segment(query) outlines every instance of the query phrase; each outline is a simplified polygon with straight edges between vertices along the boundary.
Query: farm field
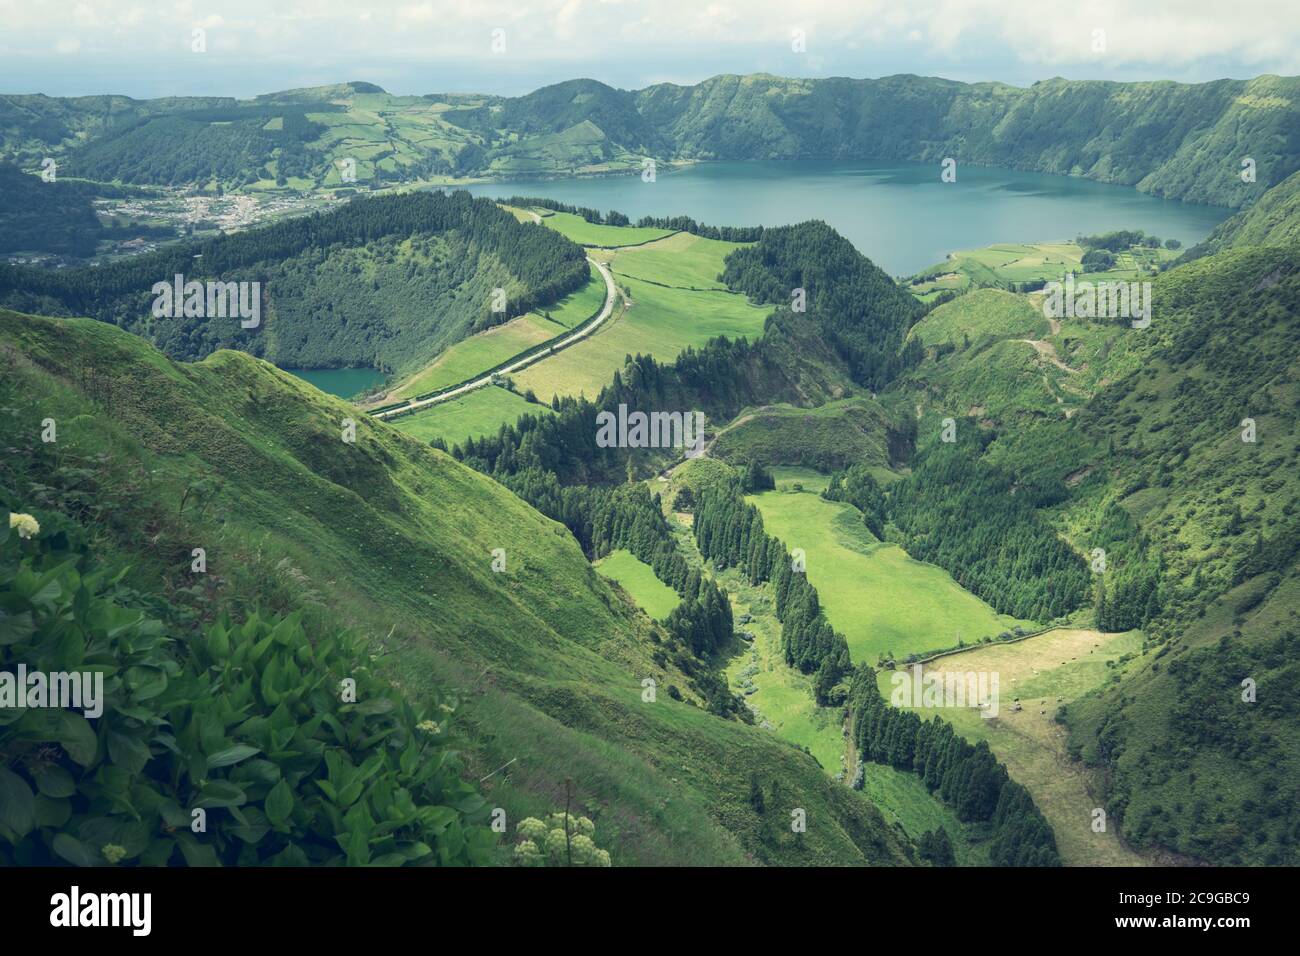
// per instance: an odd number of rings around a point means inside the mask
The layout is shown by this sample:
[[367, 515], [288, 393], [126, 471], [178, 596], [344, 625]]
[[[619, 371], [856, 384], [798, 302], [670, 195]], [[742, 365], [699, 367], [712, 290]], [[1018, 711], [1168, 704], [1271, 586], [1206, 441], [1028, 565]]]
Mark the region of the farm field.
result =
[[555, 414], [549, 407], [525, 401], [522, 397], [500, 386], [485, 386], [435, 406], [433, 410], [393, 419], [390, 423], [400, 430], [423, 441], [442, 437], [450, 446], [462, 442], [468, 437], [480, 438], [495, 433], [502, 422], [513, 422], [524, 414]]
[[627, 551], [620, 549], [595, 562], [594, 566], [602, 576], [618, 583], [652, 619], [663, 620], [680, 602], [680, 596], [671, 588], [656, 577], [652, 568]]
[[520, 390], [531, 388], [540, 396], [584, 394], [592, 400], [623, 366], [626, 355], [652, 354], [661, 362], [670, 362], [687, 346], [700, 346], [715, 336], [758, 338], [770, 308], [751, 305], [743, 296], [727, 292], [670, 288], [630, 278], [618, 272], [618, 259], [614, 262], [617, 284], [629, 295], [623, 311], [591, 337], [515, 375]]
[[977, 249], [952, 252], [946, 261], [919, 272], [910, 287], [913, 294], [926, 301], [946, 290], [1044, 280], [1061, 279], [1066, 272], [1074, 271], [1090, 281], [1133, 280], [1160, 263], [1176, 258], [1180, 252], [1163, 249], [1136, 248], [1116, 254], [1115, 267], [1111, 270], [1083, 275], [1082, 257], [1086, 250], [1075, 242], [1040, 242], [1036, 243], [1000, 243]]
[[599, 311], [604, 301], [605, 282], [594, 268], [589, 283], [541, 313], [532, 312], [453, 344], [427, 366], [391, 392], [385, 401], [408, 398], [466, 381], [532, 347], [557, 336], [589, 319]]
[[676, 287], [706, 290], [726, 290], [726, 286], [718, 279], [725, 266], [725, 257], [744, 244], [706, 238], [680, 231], [647, 245], [618, 248], [608, 255], [607, 261], [617, 273], [629, 277]]
[[959, 586], [945, 570], [910, 558], [902, 548], [878, 541], [862, 524], [861, 513], [848, 503], [828, 501], [813, 493], [771, 491], [748, 497], [761, 511], [767, 532], [781, 539], [789, 550], [803, 548], [809, 580], [816, 587], [831, 624], [845, 636], [853, 662], [875, 664], [881, 656], [905, 659], [908, 655], [953, 646], [960, 640], [972, 643], [1025, 623], [1001, 614]]
[[585, 246], [612, 247], [635, 245], [649, 242], [673, 235], [673, 230], [648, 227], [612, 226], [588, 222], [577, 214], [539, 209], [537, 213], [545, 226], [556, 230], [575, 242]]
[[[781, 626], [775, 615], [771, 584], [753, 586], [735, 568], [711, 575], [730, 594], [738, 630], [754, 634], [752, 642], [735, 641], [724, 671], [734, 692], [743, 694], [757, 716], [759, 724], [799, 747], [807, 749], [828, 774], [835, 776], [847, 771], [845, 742], [837, 708], [819, 708], [814, 704], [812, 678], [786, 665], [781, 647]], [[979, 865], [987, 862], [987, 852], [971, 842], [967, 829], [943, 802], [929, 793], [918, 777], [882, 764], [866, 763], [863, 792], [890, 822], [901, 827], [913, 840], [932, 828], [943, 827], [951, 840], [958, 865]], [[689, 535], [678, 534], [679, 546], [700, 560]], [[748, 613], [750, 621], [738, 623]]]
[[[609, 264], [624, 295], [622, 310], [590, 337], [511, 376], [520, 393], [530, 390], [545, 402], [555, 395], [596, 397], [622, 367], [627, 354], [650, 354], [667, 363], [688, 346], [701, 346], [716, 335], [760, 337], [769, 308], [751, 305], [744, 296], [722, 290], [716, 279], [725, 257], [739, 245], [654, 229], [667, 237], [636, 248], [616, 248], [622, 243], [631, 243], [642, 231], [632, 227], [599, 227], [614, 247], [592, 251], [592, 257]], [[455, 344], [424, 369], [391, 393], [391, 398], [406, 398], [466, 380], [563, 331], [543, 316], [533, 313]], [[604, 283], [594, 269], [591, 282], [549, 311], [550, 318], [571, 329], [599, 310], [604, 296]], [[431, 407], [404, 421], [429, 420], [432, 424], [415, 426], [429, 435], [446, 433], [438, 421], [448, 415], [454, 402]], [[500, 406], [507, 414], [482, 432], [492, 431], [503, 422], [513, 422], [520, 413], [508, 403]], [[590, 227], [581, 217], [551, 212], [543, 221], [565, 216]], [[489, 404], [480, 402], [474, 405], [486, 415]], [[632, 278], [623, 269], [649, 278]]]
[[[1027, 787], [1053, 828], [1063, 861], [1068, 865], [1143, 865], [1143, 859], [1119, 843], [1114, 826], [1103, 833], [1092, 832], [1092, 810], [1103, 802], [1089, 771], [1069, 758], [1065, 744], [1067, 731], [1053, 719], [1058, 708], [1108, 681], [1122, 655], [1135, 653], [1141, 646], [1141, 633], [1106, 634], [1086, 629], [1061, 629], [1012, 644], [993, 645], [941, 658], [923, 668], [923, 673], [972, 672], [999, 674], [999, 712], [996, 718], [983, 718], [975, 708], [946, 708], [941, 715], [971, 742], [985, 740], [1016, 781]], [[891, 688], [889, 671], [878, 675], [881, 690], [888, 699]], [[1013, 711], [1015, 698], [1019, 698], [1024, 709]]]

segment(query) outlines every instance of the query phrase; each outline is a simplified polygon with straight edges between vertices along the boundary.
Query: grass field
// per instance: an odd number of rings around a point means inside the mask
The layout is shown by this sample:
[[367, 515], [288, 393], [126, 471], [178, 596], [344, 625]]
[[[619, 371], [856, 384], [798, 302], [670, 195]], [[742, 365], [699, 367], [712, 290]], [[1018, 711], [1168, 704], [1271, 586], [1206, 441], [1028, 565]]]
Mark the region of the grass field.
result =
[[715, 336], [758, 338], [770, 309], [749, 304], [743, 296], [727, 292], [668, 288], [619, 275], [615, 281], [631, 298], [623, 314], [618, 314], [589, 338], [515, 375], [520, 390], [531, 388], [540, 396], [584, 394], [592, 400], [612, 379], [614, 372], [622, 369], [626, 355], [653, 354], [660, 362], [670, 362], [687, 346], [700, 346]]
[[561, 233], [575, 242], [585, 246], [614, 247], [646, 243], [672, 235], [672, 230], [652, 228], [610, 226], [590, 223], [578, 215], [564, 212], [556, 212], [543, 218], [543, 224]]
[[829, 472], [857, 464], [887, 468], [889, 461], [888, 440], [889, 422], [881, 406], [866, 394], [830, 401], [816, 408], [801, 408], [785, 403], [743, 409], [730, 424], [719, 432], [711, 453], [724, 460], [732, 462], [756, 461], [763, 465], [803, 466]]
[[[983, 718], [975, 708], [945, 708], [941, 715], [971, 742], [985, 740], [1015, 780], [1025, 786], [1053, 827], [1063, 861], [1069, 865], [1142, 865], [1142, 859], [1119, 843], [1114, 825], [1102, 833], [1092, 832], [1092, 810], [1104, 803], [1091, 773], [1066, 755], [1066, 730], [1053, 719], [1058, 708], [1108, 681], [1120, 657], [1141, 649], [1140, 633], [1104, 634], [1091, 630], [1061, 629], [1012, 644], [994, 645], [944, 657], [925, 667], [923, 673], [968, 672], [997, 673], [999, 682], [999, 712], [996, 718]], [[879, 674], [883, 694], [890, 695], [889, 671]], [[1023, 710], [1015, 712], [1014, 699], [1019, 697]]]
[[503, 422], [513, 422], [524, 414], [554, 415], [550, 407], [527, 402], [520, 396], [504, 388], [496, 386], [485, 386], [417, 413], [392, 420], [391, 424], [400, 430], [425, 442], [440, 436], [450, 445], [462, 442], [467, 437], [480, 438], [489, 434], [494, 434]]
[[617, 249], [607, 260], [617, 274], [676, 287], [708, 290], [725, 290], [726, 286], [717, 279], [724, 269], [725, 257], [743, 244], [705, 238], [682, 232], [646, 245]]
[[[729, 593], [737, 619], [748, 613], [752, 619], [736, 627], [754, 635], [752, 642], [735, 641], [724, 671], [734, 692], [742, 694], [757, 715], [759, 724], [801, 748], [806, 748], [831, 776], [848, 770], [839, 709], [815, 706], [811, 678], [786, 665], [781, 647], [781, 624], [776, 620], [771, 585], [754, 586], [733, 568], [712, 575]], [[902, 829], [913, 841], [923, 833], [941, 826], [947, 831], [959, 866], [987, 864], [987, 852], [971, 842], [967, 829], [941, 801], [930, 794], [918, 777], [883, 765], [868, 763], [865, 767], [863, 793], [880, 809], [886, 820]], [[698, 554], [689, 533], [678, 532], [679, 547], [698, 562]]]
[[888, 765], [868, 762], [864, 766], [863, 792], [882, 812], [887, 820], [897, 824], [914, 842], [925, 832], [941, 828], [947, 832], [958, 866], [988, 866], [988, 850], [986, 845], [972, 842], [967, 829], [948, 806], [931, 794], [917, 775], [896, 769]]
[[[821, 494], [829, 485], [830, 476], [810, 468], [799, 466], [776, 465], [769, 469], [774, 479], [778, 490], [800, 490]], [[794, 488], [795, 484], [800, 485], [799, 489]]]
[[531, 312], [454, 344], [441, 353], [435, 360], [390, 392], [387, 401], [412, 397], [469, 380], [536, 345], [560, 335], [595, 315], [604, 303], [605, 282], [594, 268], [588, 283], [542, 312]]
[[[1081, 260], [1086, 249], [1073, 242], [1040, 242], [1036, 243], [1000, 243], [978, 249], [952, 252], [948, 259], [917, 274], [917, 279], [925, 279], [910, 286], [911, 292], [926, 301], [945, 290], [996, 285], [1011, 282], [1033, 282], [1039, 280], [1059, 280], [1067, 272], [1083, 273]], [[1092, 273], [1080, 277], [1095, 281], [1118, 279], [1134, 279], [1154, 266], [1177, 257], [1181, 253], [1164, 249], [1135, 248], [1117, 254], [1115, 268], [1105, 272]]]
[[953, 646], [960, 640], [973, 643], [1025, 622], [994, 612], [988, 605], [959, 586], [947, 572], [935, 566], [911, 559], [902, 548], [876, 540], [862, 523], [860, 512], [848, 503], [826, 501], [816, 494], [773, 491], [748, 498], [760, 508], [767, 532], [780, 538], [789, 550], [804, 549], [808, 575], [834, 628], [844, 634], [854, 662], [875, 664], [881, 655], [904, 659], [906, 655]]
[[680, 602], [680, 597], [673, 589], [658, 579], [650, 566], [641, 561], [628, 551], [620, 549], [612, 552], [594, 564], [597, 570], [605, 577], [618, 583], [652, 619], [663, 620]]
[[960, 347], [967, 341], [974, 344], [987, 337], [1040, 339], [1050, 334], [1050, 324], [1040, 308], [1036, 309], [1026, 297], [996, 289], [977, 289], [951, 302], [946, 303], [924, 317], [908, 334], [928, 346], [947, 342]]

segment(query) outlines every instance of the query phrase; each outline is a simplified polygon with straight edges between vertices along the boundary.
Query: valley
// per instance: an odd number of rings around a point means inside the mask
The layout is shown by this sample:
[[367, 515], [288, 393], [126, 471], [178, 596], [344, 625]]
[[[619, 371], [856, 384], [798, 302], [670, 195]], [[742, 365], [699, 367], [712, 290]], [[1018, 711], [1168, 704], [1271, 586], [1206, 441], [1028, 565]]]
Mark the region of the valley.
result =
[[[42, 715], [0, 719], [0, 864], [1113, 867], [1297, 864], [1300, 780], [1300, 351], [1300, 154], [1294, 146], [1295, 77], [1193, 84], [1045, 80], [1025, 88], [918, 77], [803, 79], [754, 74], [630, 90], [574, 79], [521, 95], [397, 95], [362, 81], [238, 98], [0, 98], [0, 223], [10, 260], [0, 274], [0, 665], [104, 667], [112, 677], [104, 721]], [[1151, 321], [1053, 309], [1049, 282], [1146, 284]], [[163, 315], [144, 296], [158, 278], [253, 286], [261, 313], [252, 326], [203, 299]], [[624, 410], [702, 416], [701, 453], [624, 429], [612, 443], [598, 424]], [[993, 681], [994, 700], [910, 700], [892, 692], [914, 666], [922, 678]], [[67, 172], [56, 185], [22, 171], [49, 151]], [[211, 809], [212, 831], [186, 831], [187, 807]], [[1236, 175], [1245, 147], [1259, 160], [1259, 182]]]

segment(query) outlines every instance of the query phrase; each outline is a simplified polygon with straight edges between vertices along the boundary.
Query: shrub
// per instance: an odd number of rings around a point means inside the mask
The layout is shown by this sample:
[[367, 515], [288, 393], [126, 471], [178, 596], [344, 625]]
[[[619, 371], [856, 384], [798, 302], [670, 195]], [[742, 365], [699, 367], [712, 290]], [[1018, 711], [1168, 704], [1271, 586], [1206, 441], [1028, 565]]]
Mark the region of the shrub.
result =
[[240, 625], [223, 618], [185, 644], [170, 637], [163, 622], [125, 604], [121, 578], [90, 567], [90, 559], [69, 554], [63, 533], [20, 540], [0, 516], [0, 672], [91, 672], [103, 675], [103, 710], [97, 717], [58, 707], [0, 708], [0, 864], [153, 865], [442, 865], [484, 862], [495, 839], [490, 830], [473, 822], [486, 808], [480, 795], [457, 776], [457, 760], [447, 744], [447, 705], [431, 720], [368, 670], [360, 641], [344, 633], [308, 637], [297, 613], [280, 619], [251, 615]]

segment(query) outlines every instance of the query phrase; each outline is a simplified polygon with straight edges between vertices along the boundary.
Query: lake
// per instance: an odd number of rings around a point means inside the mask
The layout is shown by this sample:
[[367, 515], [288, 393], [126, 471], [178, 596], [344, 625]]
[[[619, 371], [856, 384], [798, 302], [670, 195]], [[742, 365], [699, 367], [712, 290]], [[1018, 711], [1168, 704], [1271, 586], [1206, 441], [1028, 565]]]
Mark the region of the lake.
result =
[[1233, 210], [1160, 199], [1123, 187], [1072, 177], [959, 165], [955, 183], [941, 182], [939, 164], [809, 161], [753, 161], [704, 163], [658, 174], [656, 183], [643, 183], [639, 173], [607, 177], [508, 181], [467, 186], [471, 193], [496, 198], [518, 195], [546, 197], [569, 204], [623, 212], [635, 220], [644, 215], [687, 215], [702, 223], [724, 225], [781, 225], [813, 219], [825, 220], [886, 271], [901, 277], [943, 261], [949, 252], [1004, 242], [1052, 241], [1124, 228], [1177, 239], [1187, 247], [1202, 239]]
[[310, 383], [322, 391], [336, 396], [349, 399], [366, 390], [376, 387], [385, 381], [385, 376], [376, 369], [363, 367], [351, 368], [319, 369], [302, 369], [284, 368], [284, 370]]

